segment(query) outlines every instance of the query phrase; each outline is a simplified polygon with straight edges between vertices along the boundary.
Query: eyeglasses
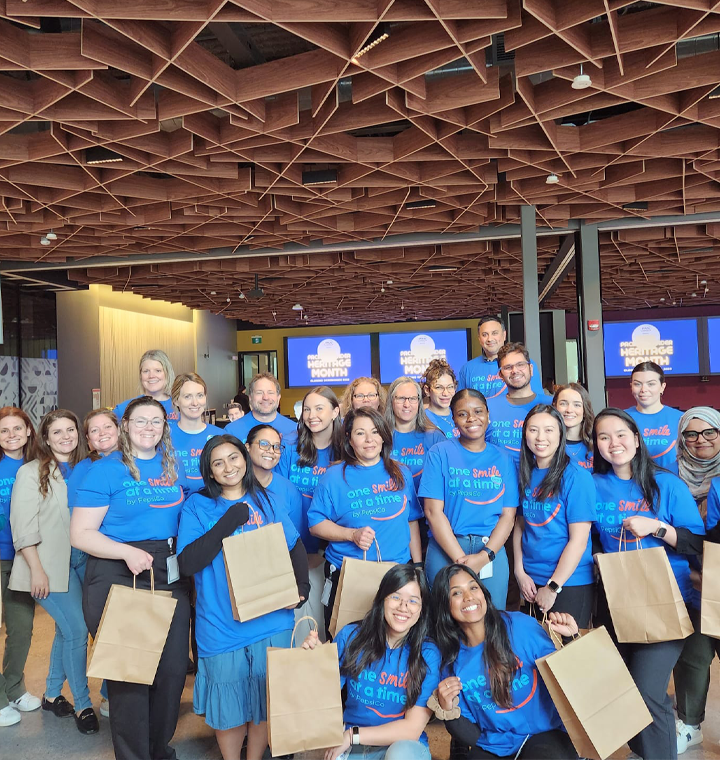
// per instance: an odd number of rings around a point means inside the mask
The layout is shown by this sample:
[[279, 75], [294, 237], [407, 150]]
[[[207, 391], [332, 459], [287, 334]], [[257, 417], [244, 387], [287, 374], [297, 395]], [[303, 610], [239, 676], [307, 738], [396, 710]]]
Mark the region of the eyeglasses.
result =
[[361, 401], [372, 401], [378, 398], [379, 394], [376, 392], [371, 393], [363, 394], [353, 394], [353, 399]]
[[433, 385], [431, 387], [434, 392], [442, 394], [443, 393], [454, 393], [455, 389], [455, 385], [451, 385], [445, 386]]
[[421, 603], [419, 599], [413, 597], [413, 598], [406, 599], [398, 594], [391, 594], [388, 598], [394, 606], [400, 607], [404, 602], [408, 607], [408, 608], [414, 611], [419, 610]]
[[529, 363], [526, 361], [522, 361], [514, 364], [503, 365], [500, 369], [506, 372], [512, 372], [513, 370], [517, 370], [521, 371], [526, 369], [529, 367]]
[[272, 444], [268, 440], [262, 439], [256, 442], [260, 449], [264, 451], [269, 451], [272, 449], [275, 453], [280, 453], [284, 450], [285, 446], [279, 443]]
[[411, 397], [405, 396], [395, 396], [393, 400], [399, 402], [397, 403], [403, 404], [407, 403], [411, 405], [419, 405], [419, 398], [416, 396]]
[[682, 433], [683, 437], [686, 442], [696, 442], [700, 434], [705, 440], [710, 441], [716, 440], [720, 432], [718, 429], [712, 428], [708, 428], [699, 432], [695, 431], [685, 431]]
[[163, 427], [165, 420], [161, 418], [145, 419], [147, 418], [133, 418], [128, 421], [131, 422], [138, 428], [141, 429], [145, 428], [149, 424], [154, 428], [159, 429]]

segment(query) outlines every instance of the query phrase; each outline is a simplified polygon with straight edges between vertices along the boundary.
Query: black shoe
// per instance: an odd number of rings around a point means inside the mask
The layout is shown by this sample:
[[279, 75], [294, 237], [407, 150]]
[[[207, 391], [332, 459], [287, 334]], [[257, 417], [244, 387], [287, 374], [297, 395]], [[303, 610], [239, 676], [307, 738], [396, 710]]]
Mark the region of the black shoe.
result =
[[93, 709], [94, 708], [87, 708], [80, 713], [80, 715], [75, 716], [76, 725], [80, 733], [87, 735], [94, 734], [99, 731], [99, 724], [97, 716]]
[[54, 701], [50, 702], [43, 695], [42, 702], [42, 709], [54, 713], [57, 717], [64, 718], [69, 717], [75, 714], [74, 707], [64, 696], [60, 695]]

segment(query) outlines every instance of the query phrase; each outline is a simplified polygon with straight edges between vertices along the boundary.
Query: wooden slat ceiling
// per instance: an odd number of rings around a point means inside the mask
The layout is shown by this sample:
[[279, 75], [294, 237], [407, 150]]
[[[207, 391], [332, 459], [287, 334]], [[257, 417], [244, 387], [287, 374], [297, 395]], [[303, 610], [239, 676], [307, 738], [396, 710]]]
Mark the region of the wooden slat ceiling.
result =
[[[311, 324], [473, 316], [486, 309], [521, 305], [521, 258], [518, 240], [333, 252], [331, 247], [413, 233], [461, 233], [519, 221], [521, 204], [536, 204], [540, 225], [562, 228], [572, 219], [600, 220], [720, 211], [720, 45], [720, 1], [692, 0], [647, 3], [622, 0], [58, 0], [0, 0], [0, 259], [53, 262], [97, 256], [144, 256], [181, 251], [205, 254], [216, 248], [282, 249], [287, 244], [325, 243], [328, 253], [262, 253], [258, 257], [69, 270], [79, 282], [99, 282], [261, 324], [295, 324], [301, 316], [290, 307], [300, 301]], [[603, 298], [608, 307], [634, 308], [704, 301], [720, 304], [719, 225], [707, 224], [602, 233]], [[558, 235], [539, 240], [541, 275], [563, 242]], [[303, 185], [302, 171], [336, 170], [335, 185]], [[572, 274], [547, 305], [574, 308]], [[87, 150], [106, 147], [123, 159], [116, 163], [88, 165]], [[579, 91], [570, 86], [581, 67], [593, 86]], [[239, 298], [251, 289], [256, 273], [265, 294], [261, 299]], [[389, 36], [360, 57], [355, 57], [378, 30]], [[58, 238], [42, 247], [40, 237], [52, 229]], [[435, 202], [430, 208], [408, 209], [416, 201]], [[554, 186], [544, 181], [551, 172], [560, 178]]]

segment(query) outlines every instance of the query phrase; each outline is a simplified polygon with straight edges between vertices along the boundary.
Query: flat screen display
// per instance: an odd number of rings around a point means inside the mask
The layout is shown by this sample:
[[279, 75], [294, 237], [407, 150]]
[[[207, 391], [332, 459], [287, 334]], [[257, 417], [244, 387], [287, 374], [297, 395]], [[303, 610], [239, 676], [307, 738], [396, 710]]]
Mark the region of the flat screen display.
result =
[[441, 331], [379, 334], [380, 372], [382, 384], [390, 383], [399, 376], [407, 376], [417, 380], [422, 377], [430, 361], [437, 358], [445, 359], [456, 372], [468, 359], [468, 334], [466, 329]]
[[662, 367], [664, 373], [677, 375], [686, 374], [699, 374], [698, 324], [696, 319], [680, 319], [609, 323], [604, 323], [604, 343], [606, 376], [612, 377], [630, 376], [634, 367], [644, 361], [652, 361]]
[[710, 373], [720, 373], [720, 316], [707, 319], [708, 333], [709, 357]]
[[371, 346], [369, 333], [359, 335], [344, 335], [286, 338], [287, 374], [287, 387], [306, 387], [324, 385], [336, 386], [349, 384], [356, 377], [371, 375]]

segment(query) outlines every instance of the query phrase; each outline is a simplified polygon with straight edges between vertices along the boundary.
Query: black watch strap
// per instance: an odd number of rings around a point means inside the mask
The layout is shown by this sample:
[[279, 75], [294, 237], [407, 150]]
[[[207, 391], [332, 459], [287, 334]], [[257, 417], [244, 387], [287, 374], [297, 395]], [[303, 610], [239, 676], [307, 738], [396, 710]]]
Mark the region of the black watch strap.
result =
[[487, 546], [483, 546], [482, 551], [484, 551], [488, 554], [490, 562], [494, 561], [496, 557], [496, 553], [486, 545]]

